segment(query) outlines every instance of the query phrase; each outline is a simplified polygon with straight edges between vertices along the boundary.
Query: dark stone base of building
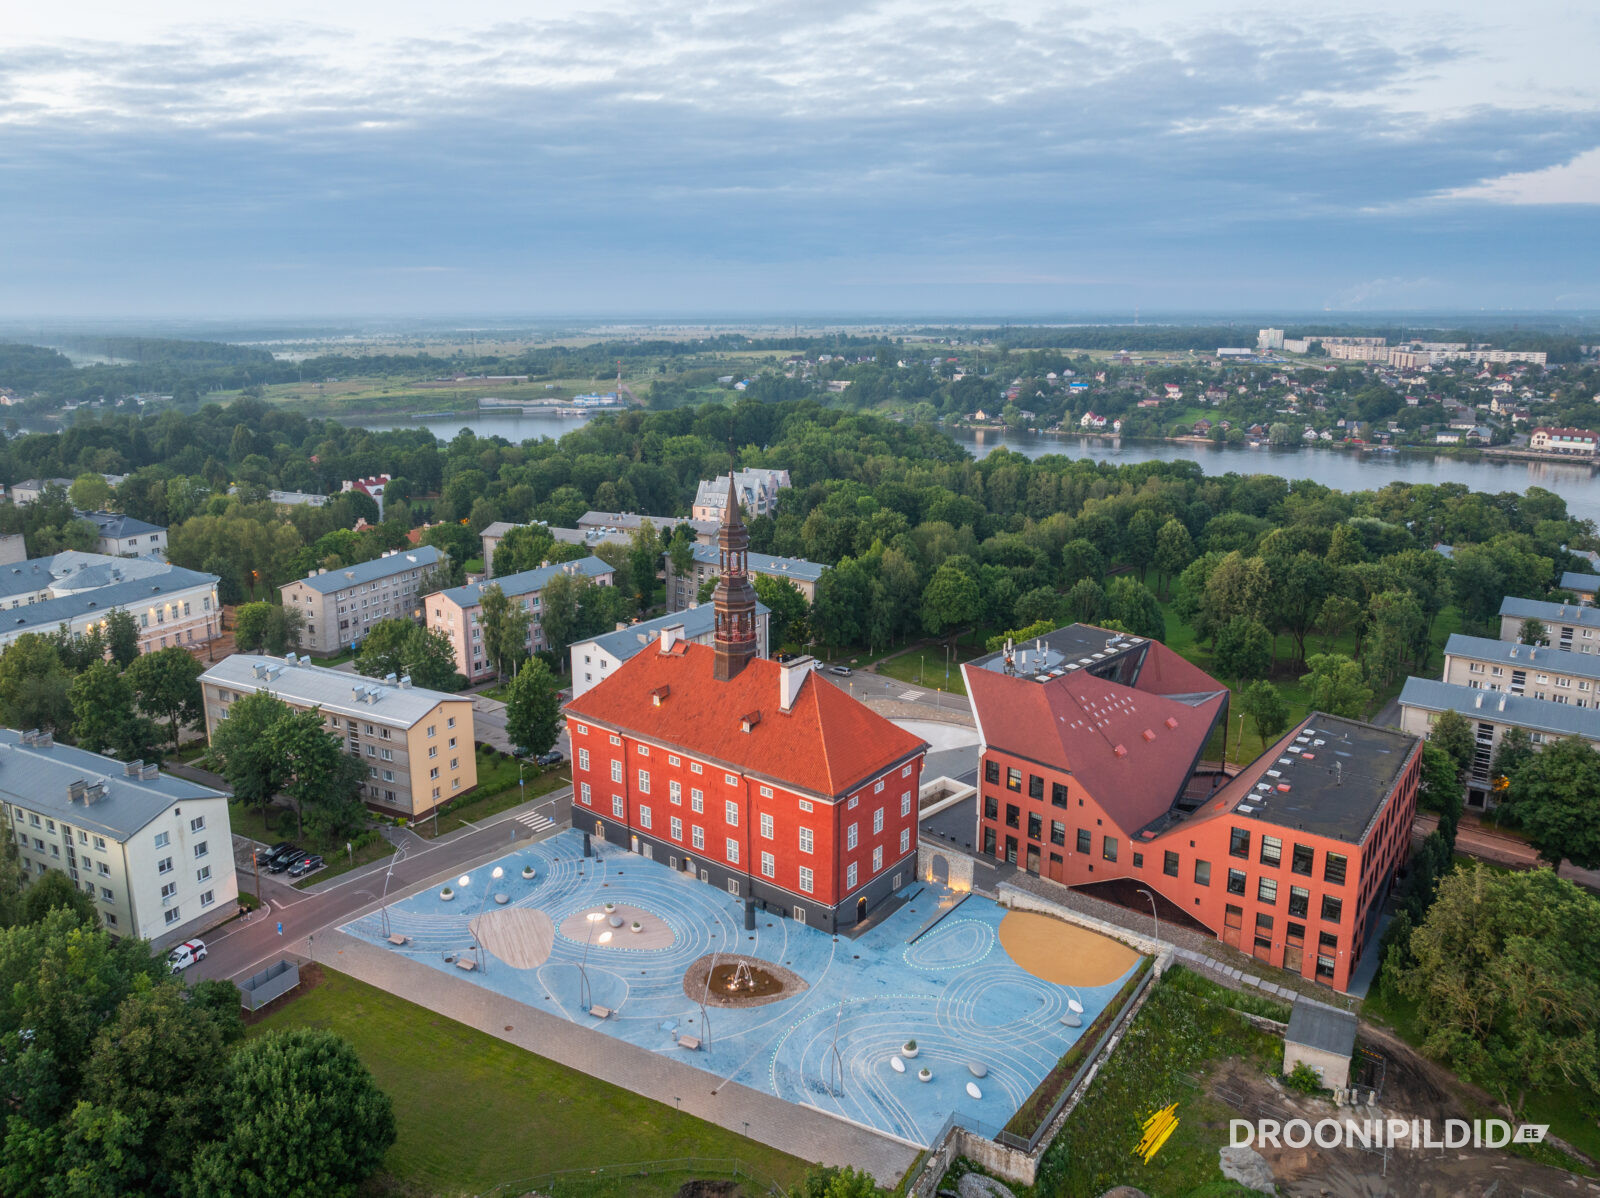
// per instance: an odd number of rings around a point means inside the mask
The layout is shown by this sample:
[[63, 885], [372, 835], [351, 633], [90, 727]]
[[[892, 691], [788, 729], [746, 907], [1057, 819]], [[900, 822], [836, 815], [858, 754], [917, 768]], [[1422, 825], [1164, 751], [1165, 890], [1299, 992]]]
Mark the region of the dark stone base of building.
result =
[[575, 805], [573, 815], [573, 828], [698, 879], [746, 902], [749, 919], [756, 910], [799, 921], [831, 934], [865, 920], [903, 885], [916, 879], [916, 849], [841, 903], [832, 907], [777, 887], [686, 846], [657, 839]]

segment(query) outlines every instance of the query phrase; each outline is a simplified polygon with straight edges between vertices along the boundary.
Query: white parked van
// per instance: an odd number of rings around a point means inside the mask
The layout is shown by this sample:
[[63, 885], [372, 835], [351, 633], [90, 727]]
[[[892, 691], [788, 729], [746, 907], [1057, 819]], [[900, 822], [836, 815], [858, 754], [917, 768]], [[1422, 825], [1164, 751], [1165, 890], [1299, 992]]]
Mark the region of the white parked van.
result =
[[170, 952], [167, 959], [171, 972], [179, 972], [204, 959], [207, 955], [207, 949], [203, 940], [194, 940], [177, 945]]

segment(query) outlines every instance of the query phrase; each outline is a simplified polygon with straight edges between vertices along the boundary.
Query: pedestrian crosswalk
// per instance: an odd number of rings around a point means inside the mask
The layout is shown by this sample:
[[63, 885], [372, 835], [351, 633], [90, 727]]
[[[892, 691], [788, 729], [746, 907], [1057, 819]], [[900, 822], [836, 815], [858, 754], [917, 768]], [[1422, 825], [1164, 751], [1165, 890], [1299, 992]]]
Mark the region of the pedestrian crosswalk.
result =
[[534, 811], [515, 817], [516, 821], [526, 826], [532, 834], [537, 834], [555, 826], [555, 821], [542, 812]]
[[908, 689], [899, 696], [902, 700], [914, 701], [922, 698], [923, 692], [916, 689]]

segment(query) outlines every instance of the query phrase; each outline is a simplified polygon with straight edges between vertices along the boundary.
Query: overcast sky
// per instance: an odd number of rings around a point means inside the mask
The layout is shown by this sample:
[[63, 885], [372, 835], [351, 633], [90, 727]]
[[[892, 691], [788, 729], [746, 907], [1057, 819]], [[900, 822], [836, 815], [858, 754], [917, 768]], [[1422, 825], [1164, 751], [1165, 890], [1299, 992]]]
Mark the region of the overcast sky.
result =
[[5, 4], [0, 43], [0, 318], [408, 314], [1007, 313], [1144, 310], [1489, 308], [1600, 309], [1600, 7], [1590, 0], [1500, 0], [1249, 5], [1161, 0], [1069, 5], [1028, 0], [529, 2], [382, 0], [154, 0]]

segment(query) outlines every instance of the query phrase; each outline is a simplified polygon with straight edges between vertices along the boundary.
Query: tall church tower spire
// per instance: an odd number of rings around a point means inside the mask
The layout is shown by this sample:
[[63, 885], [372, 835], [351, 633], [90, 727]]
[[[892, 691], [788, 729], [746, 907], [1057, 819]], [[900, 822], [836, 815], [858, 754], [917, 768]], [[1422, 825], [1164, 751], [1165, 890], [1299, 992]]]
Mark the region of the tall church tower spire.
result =
[[741, 519], [735, 474], [730, 470], [727, 498], [718, 534], [720, 577], [714, 591], [714, 678], [725, 681], [734, 678], [756, 654], [755, 616], [756, 596], [748, 576], [747, 563], [749, 534]]

